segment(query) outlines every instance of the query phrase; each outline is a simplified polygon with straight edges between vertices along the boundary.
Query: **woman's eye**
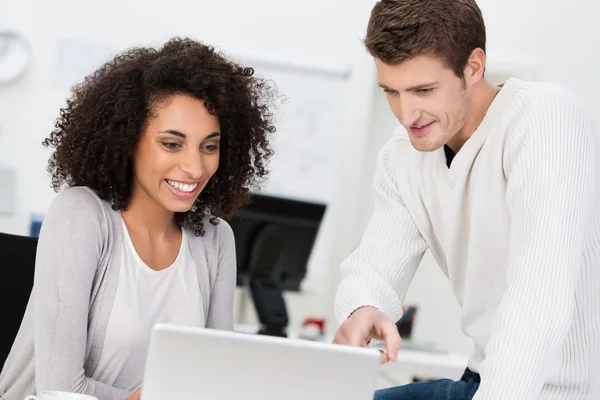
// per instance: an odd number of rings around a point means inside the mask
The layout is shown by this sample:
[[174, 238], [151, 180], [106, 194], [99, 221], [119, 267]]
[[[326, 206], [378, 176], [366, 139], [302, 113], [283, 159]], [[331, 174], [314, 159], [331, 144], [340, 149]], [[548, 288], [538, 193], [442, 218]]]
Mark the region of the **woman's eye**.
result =
[[218, 150], [220, 148], [216, 145], [208, 145], [203, 147], [205, 148], [205, 149], [210, 152], [214, 152]]
[[180, 146], [179, 144], [175, 143], [169, 143], [165, 142], [164, 144], [163, 142], [163, 146], [170, 150], [175, 150], [179, 148]]

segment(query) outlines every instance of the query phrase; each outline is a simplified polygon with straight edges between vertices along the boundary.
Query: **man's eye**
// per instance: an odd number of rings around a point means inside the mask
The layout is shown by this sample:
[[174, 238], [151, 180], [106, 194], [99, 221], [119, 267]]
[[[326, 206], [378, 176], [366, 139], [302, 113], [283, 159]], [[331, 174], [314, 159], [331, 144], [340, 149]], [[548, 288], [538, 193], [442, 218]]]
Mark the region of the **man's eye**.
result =
[[435, 89], [431, 88], [426, 88], [422, 89], [418, 89], [417, 92], [421, 94], [428, 94], [430, 93]]

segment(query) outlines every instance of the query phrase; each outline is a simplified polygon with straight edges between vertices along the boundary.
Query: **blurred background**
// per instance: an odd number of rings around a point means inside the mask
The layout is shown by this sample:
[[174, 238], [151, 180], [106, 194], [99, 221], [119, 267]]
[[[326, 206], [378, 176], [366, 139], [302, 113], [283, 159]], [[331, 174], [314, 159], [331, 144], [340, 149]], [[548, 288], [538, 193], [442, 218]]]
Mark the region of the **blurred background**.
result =
[[[255, 68], [257, 74], [272, 79], [288, 101], [279, 108], [271, 178], [262, 193], [273, 198], [308, 203], [322, 207], [315, 217], [316, 237], [307, 249], [306, 274], [299, 277], [300, 287], [290, 286], [283, 293], [289, 319], [289, 330], [300, 331], [307, 318], [323, 321], [326, 334], [334, 333], [333, 304], [340, 263], [357, 245], [371, 213], [373, 197], [371, 186], [377, 154], [397, 124], [377, 84], [373, 62], [361, 43], [374, 0], [305, 0], [301, 2], [266, 0], [245, 1], [237, 0], [107, 0], [100, 2], [65, 0], [0, 0], [0, 33], [6, 33], [0, 41], [0, 232], [35, 235], [35, 225], [55, 197], [45, 168], [50, 152], [39, 144], [49, 133], [73, 85], [117, 52], [136, 45], [158, 45], [174, 36], [187, 36], [211, 44], [241, 63]], [[511, 76], [524, 79], [559, 82], [574, 91], [598, 127], [600, 124], [600, 31], [595, 21], [600, 13], [600, 3], [593, 0], [545, 0], [479, 0], [488, 31], [488, 55], [487, 78], [496, 84]], [[406, 304], [417, 306], [411, 338], [414, 342], [459, 355], [468, 355], [472, 344], [460, 331], [459, 310], [446, 279], [427, 253], [408, 293]], [[236, 324], [256, 325], [257, 314], [246, 284], [240, 283], [236, 299]]]

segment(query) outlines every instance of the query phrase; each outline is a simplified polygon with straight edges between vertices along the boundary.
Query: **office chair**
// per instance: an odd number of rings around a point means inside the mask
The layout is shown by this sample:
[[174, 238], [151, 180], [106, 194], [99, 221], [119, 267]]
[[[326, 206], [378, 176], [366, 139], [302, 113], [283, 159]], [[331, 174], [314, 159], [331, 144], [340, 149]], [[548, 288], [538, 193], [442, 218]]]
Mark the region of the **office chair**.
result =
[[0, 370], [1, 370], [9, 353], [22, 321], [33, 285], [35, 260], [38, 239], [33, 237], [12, 235], [0, 232], [0, 302], [2, 310], [2, 333], [0, 341]]

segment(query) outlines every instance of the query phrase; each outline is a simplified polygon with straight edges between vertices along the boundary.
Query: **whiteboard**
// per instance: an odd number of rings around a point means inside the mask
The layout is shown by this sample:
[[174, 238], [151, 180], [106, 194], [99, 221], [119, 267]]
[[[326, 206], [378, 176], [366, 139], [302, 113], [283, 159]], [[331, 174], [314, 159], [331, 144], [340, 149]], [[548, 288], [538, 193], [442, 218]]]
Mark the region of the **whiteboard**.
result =
[[272, 138], [272, 148], [274, 153], [269, 164], [269, 177], [258, 192], [265, 194], [281, 197], [327, 204], [332, 199], [335, 168], [337, 164], [339, 143], [344, 139], [341, 119], [351, 70], [345, 65], [308, 63], [298, 60], [273, 59], [266, 56], [245, 56], [236, 54], [231, 57], [243, 65], [249, 66], [255, 69], [255, 76], [270, 80], [284, 98], [278, 101], [275, 114], [275, 124], [277, 131]]

